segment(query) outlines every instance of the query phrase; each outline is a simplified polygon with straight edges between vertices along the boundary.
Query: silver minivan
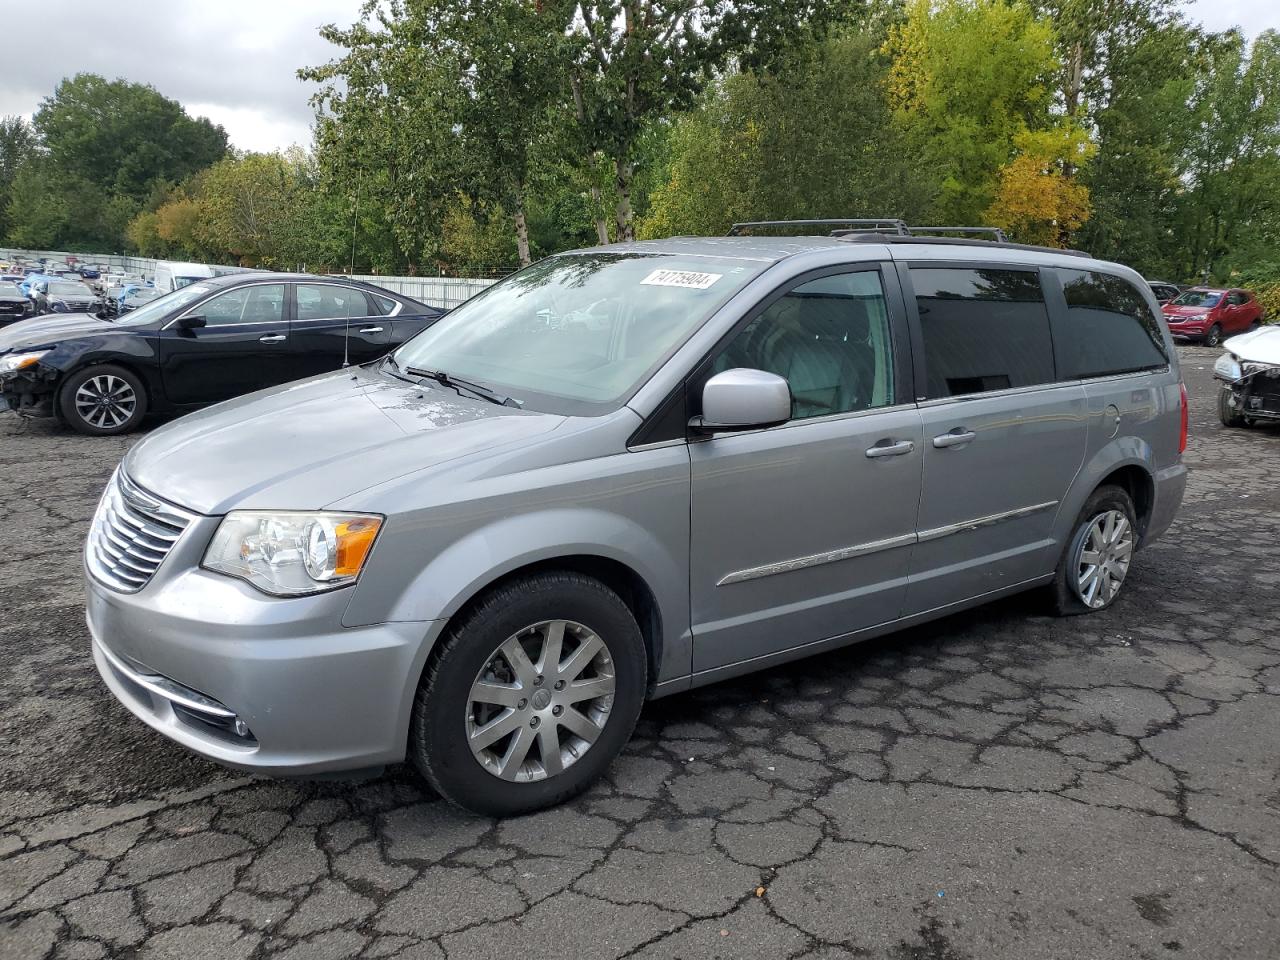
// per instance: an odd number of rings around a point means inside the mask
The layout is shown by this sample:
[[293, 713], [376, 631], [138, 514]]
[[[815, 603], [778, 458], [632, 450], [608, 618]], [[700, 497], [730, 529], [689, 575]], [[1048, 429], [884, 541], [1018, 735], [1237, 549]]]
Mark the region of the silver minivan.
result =
[[1117, 600], [1137, 549], [1168, 528], [1183, 497], [1187, 407], [1174, 349], [1149, 288], [1133, 270], [1080, 255], [998, 242], [852, 233], [844, 237], [684, 238], [614, 245], [550, 257], [491, 287], [383, 359], [232, 400], [168, 424], [134, 445], [105, 490], [86, 545], [87, 615], [96, 665], [110, 690], [143, 721], [200, 754], [239, 769], [290, 776], [373, 770], [409, 758], [441, 795], [472, 810], [504, 816], [559, 803], [590, 785], [625, 745], [644, 701], [786, 662], [1039, 586], [1060, 615], [1101, 610]]

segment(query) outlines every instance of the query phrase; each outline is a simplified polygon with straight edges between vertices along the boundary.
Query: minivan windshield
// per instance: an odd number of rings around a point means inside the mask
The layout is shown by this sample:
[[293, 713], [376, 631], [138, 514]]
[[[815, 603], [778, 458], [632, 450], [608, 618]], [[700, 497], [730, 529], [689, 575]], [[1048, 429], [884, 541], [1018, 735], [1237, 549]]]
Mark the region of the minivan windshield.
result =
[[156, 321], [196, 300], [213, 292], [213, 288], [205, 284], [197, 284], [188, 286], [160, 297], [133, 311], [116, 319], [115, 323], [126, 326], [140, 326]]
[[761, 271], [765, 263], [735, 258], [640, 252], [592, 251], [548, 258], [492, 286], [447, 315], [392, 354], [399, 369], [443, 373], [499, 390], [527, 408], [571, 415], [591, 415], [607, 412], [626, 400], [659, 362], [666, 358], [725, 301]]
[[1217, 305], [1222, 298], [1222, 294], [1217, 292], [1199, 291], [1185, 291], [1171, 302], [1175, 305], [1182, 306], [1211, 308]]

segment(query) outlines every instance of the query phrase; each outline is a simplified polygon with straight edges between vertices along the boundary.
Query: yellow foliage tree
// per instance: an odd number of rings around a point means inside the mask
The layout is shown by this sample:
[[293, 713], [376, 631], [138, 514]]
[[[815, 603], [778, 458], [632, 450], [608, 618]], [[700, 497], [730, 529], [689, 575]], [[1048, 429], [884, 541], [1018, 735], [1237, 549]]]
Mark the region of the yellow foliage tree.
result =
[[1021, 242], [1064, 247], [1070, 235], [1087, 220], [1091, 212], [1088, 188], [1064, 171], [1077, 169], [1093, 155], [1097, 148], [1077, 124], [1064, 124], [1047, 130], [1022, 132], [1015, 139], [1016, 155], [999, 170], [996, 197], [985, 213], [987, 221], [1006, 230]]

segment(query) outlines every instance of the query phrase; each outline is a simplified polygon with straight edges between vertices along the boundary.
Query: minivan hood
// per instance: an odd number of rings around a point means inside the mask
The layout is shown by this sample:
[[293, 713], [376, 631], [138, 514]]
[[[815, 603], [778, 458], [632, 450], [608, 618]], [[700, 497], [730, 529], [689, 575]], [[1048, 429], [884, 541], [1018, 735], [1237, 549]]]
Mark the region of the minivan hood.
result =
[[73, 313], [75, 314], [48, 315], [22, 320], [0, 330], [0, 353], [34, 347], [49, 346], [83, 336], [98, 336], [113, 332], [112, 325], [90, 313]]
[[234, 509], [318, 509], [368, 487], [448, 461], [549, 432], [565, 421], [563, 417], [524, 411], [462, 396], [434, 384], [418, 386], [358, 366], [242, 397], [181, 418], [153, 432], [132, 448], [123, 465], [133, 481], [163, 498], [208, 516]]

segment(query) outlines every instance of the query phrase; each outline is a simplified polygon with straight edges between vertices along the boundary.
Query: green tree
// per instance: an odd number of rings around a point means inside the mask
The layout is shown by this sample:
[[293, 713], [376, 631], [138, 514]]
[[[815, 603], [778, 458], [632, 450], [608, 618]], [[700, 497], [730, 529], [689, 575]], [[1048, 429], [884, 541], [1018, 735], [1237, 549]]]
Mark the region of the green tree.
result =
[[67, 197], [62, 191], [55, 189], [48, 162], [43, 157], [31, 158], [18, 168], [11, 186], [11, 197], [7, 208], [8, 224], [7, 240], [13, 246], [30, 249], [49, 249], [57, 247], [60, 239], [67, 235], [72, 215]]
[[640, 225], [642, 236], [664, 236], [676, 233], [722, 234], [736, 220], [867, 216], [898, 216], [919, 220], [929, 202], [931, 182], [893, 124], [882, 92], [886, 66], [877, 58], [880, 37], [852, 28], [789, 52], [771, 72], [736, 74], [709, 89], [697, 109], [681, 117], [674, 126], [667, 179], [654, 193], [650, 210]]
[[649, 125], [691, 107], [714, 74], [735, 58], [748, 68], [767, 67], [802, 38], [823, 27], [845, 5], [825, 0], [700, 0], [669, 4], [648, 0], [599, 0], [571, 4], [570, 28], [574, 49], [569, 78], [579, 153], [589, 161], [598, 154], [610, 160], [616, 193], [615, 222], [618, 239], [634, 239], [632, 188], [639, 145]]
[[1051, 116], [1052, 85], [1057, 68], [1052, 27], [1021, 0], [910, 0], [903, 23], [892, 27], [886, 49], [893, 58], [886, 90], [899, 127], [940, 180], [931, 213], [944, 223], [977, 224], [996, 199], [1001, 169], [1016, 156], [1018, 139], [1027, 132], [1072, 121]]
[[0, 119], [0, 239], [8, 234], [8, 207], [13, 196], [12, 187], [21, 166], [35, 155], [37, 143], [34, 131], [28, 122], [21, 116], [5, 116]]
[[105, 192], [127, 196], [141, 203], [156, 180], [178, 181], [221, 158], [227, 152], [226, 132], [206, 119], [191, 119], [179, 103], [162, 96], [153, 87], [84, 73], [62, 81], [52, 96], [43, 100], [32, 121], [55, 170], [61, 178], [83, 181]]
[[281, 154], [247, 153], [219, 161], [202, 174], [200, 203], [202, 224], [197, 233], [208, 246], [228, 252], [242, 264], [273, 267], [289, 264], [296, 254], [295, 220], [299, 201], [295, 172]]
[[1233, 269], [1244, 265], [1233, 254], [1241, 240], [1268, 231], [1274, 238], [1280, 212], [1280, 67], [1280, 33], [1265, 30], [1250, 47], [1237, 31], [1228, 31], [1207, 47], [1207, 67], [1192, 97], [1190, 126], [1193, 133], [1186, 177], [1192, 186], [1183, 197], [1182, 224], [1185, 276], [1227, 278]]

